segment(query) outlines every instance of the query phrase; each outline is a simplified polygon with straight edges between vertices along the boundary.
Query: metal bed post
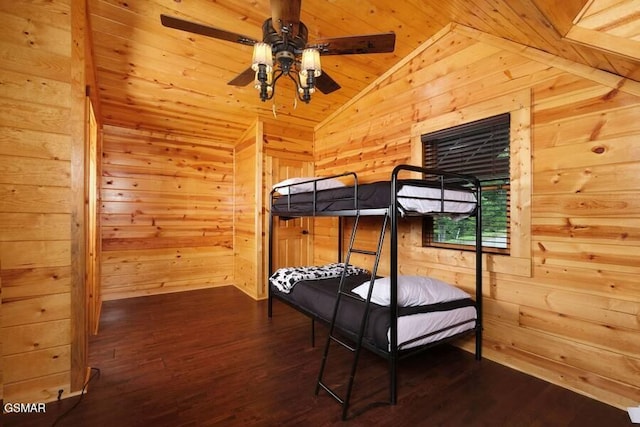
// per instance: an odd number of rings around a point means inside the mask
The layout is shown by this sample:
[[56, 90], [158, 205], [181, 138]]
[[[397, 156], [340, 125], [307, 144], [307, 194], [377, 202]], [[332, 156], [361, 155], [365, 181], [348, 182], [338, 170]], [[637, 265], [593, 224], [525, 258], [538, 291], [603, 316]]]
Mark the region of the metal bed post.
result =
[[271, 286], [269, 282], [269, 278], [273, 273], [273, 229], [274, 225], [273, 204], [273, 195], [274, 191], [272, 190], [269, 197], [269, 222], [268, 245], [268, 274], [266, 280], [267, 280], [268, 298], [268, 317], [271, 318], [272, 316], [272, 312], [273, 300]]
[[338, 263], [341, 263], [343, 259], [343, 226], [344, 220], [343, 222], [343, 217], [337, 217], [338, 221]]
[[397, 402], [397, 364], [398, 360], [397, 337], [397, 316], [398, 312], [397, 303], [398, 260], [398, 240], [397, 233], [398, 221], [397, 216], [398, 212], [397, 197], [397, 176], [400, 169], [397, 165], [392, 172], [390, 213], [391, 221], [390, 258], [390, 328], [390, 353], [389, 357], [390, 381], [390, 404], [395, 405]]
[[483, 314], [482, 305], [483, 301], [482, 254], [482, 215], [481, 202], [482, 192], [480, 182], [476, 179], [474, 183], [477, 189], [476, 218], [476, 302], [477, 322], [475, 334], [475, 356], [476, 360], [481, 360], [482, 356], [482, 346]]

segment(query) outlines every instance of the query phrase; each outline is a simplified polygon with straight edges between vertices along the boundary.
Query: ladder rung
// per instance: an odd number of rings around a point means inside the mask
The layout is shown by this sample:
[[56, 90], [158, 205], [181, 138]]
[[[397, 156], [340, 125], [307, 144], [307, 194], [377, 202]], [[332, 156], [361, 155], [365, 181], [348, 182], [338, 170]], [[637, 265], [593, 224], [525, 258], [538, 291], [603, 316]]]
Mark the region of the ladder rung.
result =
[[319, 381], [318, 384], [328, 393], [336, 400], [341, 404], [344, 404], [344, 400], [338, 396], [335, 392], [321, 381]]
[[362, 299], [358, 296], [357, 295], [350, 292], [340, 291], [340, 294], [347, 297], [351, 298], [357, 301], [362, 301]]
[[377, 252], [375, 251], [367, 250], [352, 248], [351, 251], [352, 253], [356, 253], [368, 255], [377, 255]]
[[330, 336], [331, 340], [332, 340], [344, 347], [352, 352], [355, 352], [355, 348], [351, 346], [343, 341], [332, 335]]

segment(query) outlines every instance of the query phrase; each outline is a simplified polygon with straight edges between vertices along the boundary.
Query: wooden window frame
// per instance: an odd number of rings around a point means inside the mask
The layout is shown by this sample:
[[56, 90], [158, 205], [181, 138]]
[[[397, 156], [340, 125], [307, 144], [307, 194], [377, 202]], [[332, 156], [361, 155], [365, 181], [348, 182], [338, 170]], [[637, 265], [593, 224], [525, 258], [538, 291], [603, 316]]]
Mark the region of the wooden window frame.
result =
[[[411, 145], [411, 163], [421, 165], [423, 161], [423, 147], [421, 135], [509, 112], [511, 116], [510, 133], [510, 195], [511, 199], [510, 232], [510, 254], [483, 254], [483, 269], [487, 271], [530, 277], [532, 273], [531, 222], [532, 175], [531, 154], [531, 91], [527, 89], [495, 98], [479, 103], [461, 107], [454, 111], [435, 116], [412, 126]], [[437, 257], [444, 263], [469, 256], [469, 252], [457, 249], [424, 248], [442, 255]], [[449, 255], [451, 251], [465, 252], [458, 257]]]

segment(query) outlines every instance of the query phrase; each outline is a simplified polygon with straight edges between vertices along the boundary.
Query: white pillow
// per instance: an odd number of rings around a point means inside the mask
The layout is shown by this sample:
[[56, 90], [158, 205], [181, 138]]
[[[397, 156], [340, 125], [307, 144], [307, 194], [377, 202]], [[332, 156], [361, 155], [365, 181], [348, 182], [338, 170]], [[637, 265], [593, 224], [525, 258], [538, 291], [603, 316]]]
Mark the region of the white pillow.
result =
[[[470, 298], [470, 295], [460, 289], [446, 283], [433, 278], [420, 276], [402, 276], [398, 275], [397, 298], [398, 306], [407, 307], [426, 305], [460, 299]], [[386, 306], [390, 306], [390, 277], [385, 277], [375, 280], [372, 294], [371, 301], [379, 305]], [[369, 289], [370, 280], [351, 290], [365, 300]]]
[[[272, 189], [276, 189], [278, 193], [285, 195], [306, 192], [312, 192], [314, 189], [314, 182], [307, 182], [300, 184], [296, 183], [307, 181], [317, 181], [315, 185], [316, 191], [340, 187], [345, 187], [344, 183], [337, 179], [333, 178], [318, 180], [318, 177], [298, 177], [296, 178], [290, 178], [274, 185]], [[296, 184], [298, 185], [291, 185]]]

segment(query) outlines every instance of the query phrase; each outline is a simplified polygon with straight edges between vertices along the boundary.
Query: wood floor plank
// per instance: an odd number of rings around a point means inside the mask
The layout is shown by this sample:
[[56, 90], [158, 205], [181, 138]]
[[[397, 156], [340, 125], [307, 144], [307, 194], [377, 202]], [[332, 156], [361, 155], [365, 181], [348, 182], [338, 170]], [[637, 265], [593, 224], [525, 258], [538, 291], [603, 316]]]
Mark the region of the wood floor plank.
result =
[[[310, 321], [282, 303], [275, 302], [273, 319], [267, 319], [266, 301], [256, 302], [233, 286], [104, 302], [99, 334], [90, 341], [90, 364], [100, 370], [79, 405], [58, 422], [57, 426], [152, 426], [156, 427], [305, 425], [310, 426], [366, 426], [370, 425], [421, 426], [517, 425], [522, 426], [629, 426], [629, 416], [623, 411], [486, 360], [475, 362], [473, 355], [451, 346], [441, 346], [400, 362], [398, 404], [392, 407], [384, 403], [388, 398], [387, 361], [368, 352], [363, 352], [355, 382], [349, 421], [340, 421], [341, 408], [322, 391], [318, 397], [313, 393], [321, 356], [321, 346], [311, 348], [309, 339]], [[75, 397], [48, 404], [46, 414], [4, 414], [3, 426], [49, 426], [80, 399]], [[344, 364], [351, 354], [335, 352], [335, 372], [346, 374]], [[317, 343], [324, 343], [326, 329], [317, 326]], [[327, 380], [336, 382], [340, 379], [334, 375]]]

